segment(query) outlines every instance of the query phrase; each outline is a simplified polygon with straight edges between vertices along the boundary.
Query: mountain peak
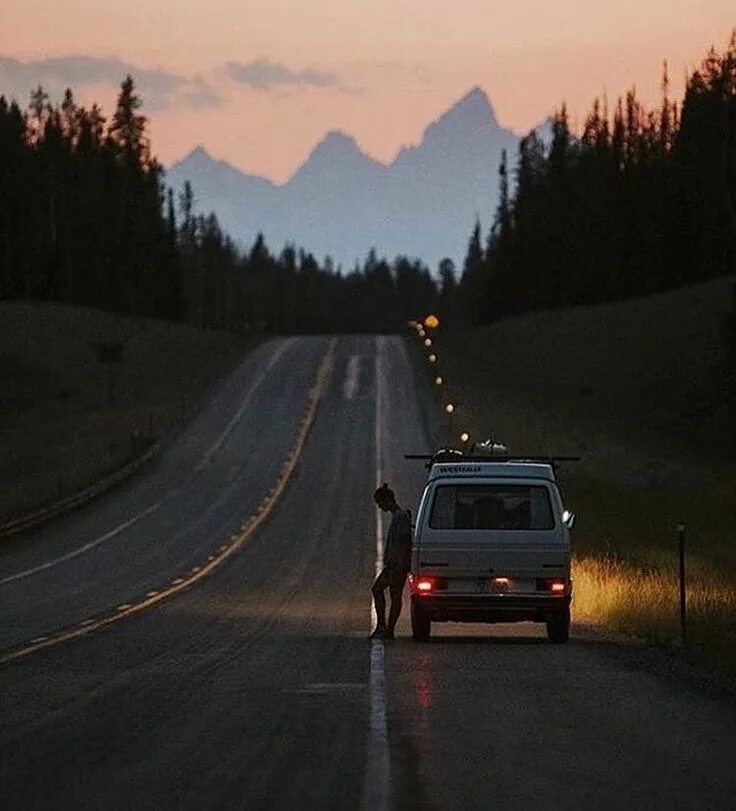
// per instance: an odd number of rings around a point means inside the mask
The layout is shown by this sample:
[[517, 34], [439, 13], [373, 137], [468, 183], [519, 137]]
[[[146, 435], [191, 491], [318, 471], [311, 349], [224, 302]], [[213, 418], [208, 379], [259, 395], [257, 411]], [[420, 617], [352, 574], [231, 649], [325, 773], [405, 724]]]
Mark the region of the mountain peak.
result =
[[343, 155], [353, 153], [358, 153], [363, 154], [354, 138], [348, 134], [340, 130], [331, 130], [325, 135], [312, 152], [313, 155], [319, 152], [327, 152], [331, 154], [339, 154]]
[[269, 180], [256, 175], [248, 175], [226, 161], [214, 158], [203, 145], [199, 144], [184, 157], [170, 166], [167, 171], [170, 184], [182, 186], [185, 180], [189, 180], [195, 187], [195, 192], [202, 193], [211, 188], [213, 195], [222, 194], [238, 189], [243, 182], [252, 186], [269, 190], [274, 188], [274, 184]]
[[393, 163], [398, 164], [414, 164], [418, 161], [426, 161], [428, 165], [444, 160], [441, 156], [469, 149], [479, 150], [488, 150], [488, 144], [499, 137], [503, 139], [511, 135], [498, 124], [492, 105], [486, 92], [480, 86], [475, 86], [460, 99], [447, 109], [433, 122], [426, 127], [420, 145], [410, 147], [402, 146]]
[[209, 153], [203, 145], [199, 144], [184, 158], [179, 162], [190, 161], [196, 161], [200, 162], [207, 161], [213, 161], [215, 160]]
[[487, 126], [489, 122], [493, 126], [497, 128], [498, 124], [493, 107], [487, 94], [480, 86], [475, 86], [441, 116], [437, 124], [447, 119], [460, 120], [473, 124], [480, 124]]
[[291, 178], [290, 183], [295, 181], [313, 183], [316, 177], [329, 176], [339, 177], [342, 172], [360, 173], [371, 172], [383, 166], [364, 153], [353, 137], [340, 130], [330, 130], [322, 139], [312, 151], [307, 159]]

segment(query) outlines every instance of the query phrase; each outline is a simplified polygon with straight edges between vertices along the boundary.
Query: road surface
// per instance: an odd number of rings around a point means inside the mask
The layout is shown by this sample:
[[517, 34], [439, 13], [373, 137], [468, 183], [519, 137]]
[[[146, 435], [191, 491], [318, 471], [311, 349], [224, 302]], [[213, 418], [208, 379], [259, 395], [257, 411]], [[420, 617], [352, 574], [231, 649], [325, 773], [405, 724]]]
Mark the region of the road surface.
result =
[[3, 809], [209, 809], [377, 809], [612, 808], [718, 809], [735, 807], [736, 790], [736, 710], [732, 700], [639, 665], [635, 653], [575, 636], [568, 645], [549, 645], [543, 626], [435, 626], [429, 644], [412, 643], [405, 613], [395, 643], [370, 642], [369, 585], [375, 570], [380, 523], [370, 497], [378, 481], [390, 481], [402, 503], [415, 510], [425, 471], [402, 456], [428, 448], [410, 367], [399, 338], [283, 339], [269, 342], [250, 355], [152, 469], [90, 506], [31, 535], [5, 541], [0, 549]]

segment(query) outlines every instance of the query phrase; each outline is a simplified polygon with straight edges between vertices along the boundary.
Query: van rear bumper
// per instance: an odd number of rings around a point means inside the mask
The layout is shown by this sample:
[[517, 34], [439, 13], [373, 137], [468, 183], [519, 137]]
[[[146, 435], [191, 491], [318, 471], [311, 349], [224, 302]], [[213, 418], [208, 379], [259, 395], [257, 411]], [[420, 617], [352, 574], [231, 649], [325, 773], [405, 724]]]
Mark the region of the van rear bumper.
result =
[[412, 603], [415, 608], [435, 622], [449, 621], [468, 622], [508, 622], [527, 621], [544, 622], [569, 609], [571, 599], [570, 595], [557, 596], [545, 595], [506, 595], [452, 595], [412, 596]]

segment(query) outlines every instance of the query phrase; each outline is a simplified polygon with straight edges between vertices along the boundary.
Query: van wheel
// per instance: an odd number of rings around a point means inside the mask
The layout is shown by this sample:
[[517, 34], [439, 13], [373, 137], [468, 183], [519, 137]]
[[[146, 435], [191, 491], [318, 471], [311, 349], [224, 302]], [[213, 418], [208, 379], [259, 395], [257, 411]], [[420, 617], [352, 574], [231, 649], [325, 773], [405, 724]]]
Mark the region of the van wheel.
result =
[[559, 612], [549, 618], [546, 623], [548, 639], [553, 643], [564, 643], [568, 641], [570, 628], [570, 612], [568, 607], [564, 610]]
[[429, 616], [418, 607], [414, 601], [412, 601], [411, 610], [411, 618], [412, 636], [415, 641], [425, 642], [429, 640], [431, 632], [431, 621]]

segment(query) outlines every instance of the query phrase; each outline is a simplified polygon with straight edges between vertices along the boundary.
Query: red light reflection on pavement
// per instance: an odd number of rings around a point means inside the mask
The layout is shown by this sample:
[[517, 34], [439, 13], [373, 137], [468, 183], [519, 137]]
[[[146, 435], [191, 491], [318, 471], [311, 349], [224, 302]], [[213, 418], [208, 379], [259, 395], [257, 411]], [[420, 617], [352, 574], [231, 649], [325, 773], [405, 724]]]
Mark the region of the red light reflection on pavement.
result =
[[418, 662], [417, 674], [416, 695], [418, 704], [422, 711], [429, 711], [432, 706], [433, 695], [431, 675], [429, 667], [429, 656], [426, 654], [421, 656]]

